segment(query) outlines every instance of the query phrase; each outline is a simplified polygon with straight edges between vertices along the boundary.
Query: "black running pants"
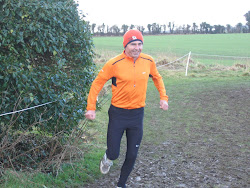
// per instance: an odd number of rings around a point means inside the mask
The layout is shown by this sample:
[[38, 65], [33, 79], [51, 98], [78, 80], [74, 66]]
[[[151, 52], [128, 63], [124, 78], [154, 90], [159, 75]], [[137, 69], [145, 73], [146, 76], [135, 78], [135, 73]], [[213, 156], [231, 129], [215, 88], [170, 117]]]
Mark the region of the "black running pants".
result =
[[112, 105], [111, 105], [109, 109], [109, 120], [107, 136], [107, 150], [106, 152], [107, 156], [110, 160], [114, 160], [118, 158], [120, 151], [120, 145], [122, 136], [124, 132], [126, 132], [127, 144], [126, 158], [121, 169], [121, 174], [117, 186], [124, 187], [129, 175], [131, 172], [135, 163], [140, 143], [142, 139], [143, 133], [143, 124], [144, 108], [132, 109], [126, 109], [118, 108]]

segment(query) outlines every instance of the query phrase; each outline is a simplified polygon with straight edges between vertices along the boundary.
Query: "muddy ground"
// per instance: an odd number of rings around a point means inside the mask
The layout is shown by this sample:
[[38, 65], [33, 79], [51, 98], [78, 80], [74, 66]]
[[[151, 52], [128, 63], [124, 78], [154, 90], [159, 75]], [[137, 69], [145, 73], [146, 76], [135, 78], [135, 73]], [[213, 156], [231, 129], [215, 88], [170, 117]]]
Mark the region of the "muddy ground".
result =
[[[237, 188], [250, 187], [250, 159], [249, 150], [250, 122], [250, 86], [248, 87], [240, 87], [236, 90], [224, 89], [202, 93], [192, 99], [193, 108], [199, 109], [199, 117], [204, 123], [198, 127], [189, 128], [184, 129], [181, 124], [176, 126], [176, 129], [168, 129], [168, 134], [176, 135], [176, 140], [174, 137], [168, 138], [160, 144], [154, 145], [145, 141], [141, 145], [135, 167], [131, 174], [127, 183], [127, 188], [137, 188], [141, 187], [150, 188], [211, 188]], [[103, 176], [91, 184], [87, 185], [88, 188], [94, 188], [98, 187], [107, 188], [115, 187], [118, 179], [120, 168], [124, 159], [124, 151], [125, 145], [123, 144], [122, 152], [117, 163], [117, 165], [113, 166], [109, 174]], [[224, 103], [215, 99], [219, 100], [223, 99]]]

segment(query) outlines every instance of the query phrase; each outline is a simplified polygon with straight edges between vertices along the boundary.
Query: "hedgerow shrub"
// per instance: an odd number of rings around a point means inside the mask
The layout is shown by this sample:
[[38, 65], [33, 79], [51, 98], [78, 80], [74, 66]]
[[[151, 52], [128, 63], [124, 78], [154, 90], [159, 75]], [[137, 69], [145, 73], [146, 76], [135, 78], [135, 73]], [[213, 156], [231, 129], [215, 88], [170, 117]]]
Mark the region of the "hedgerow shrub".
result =
[[11, 130], [18, 131], [28, 130], [33, 130], [52, 135], [62, 131], [68, 135], [82, 117], [86, 106], [86, 96], [88, 92], [94, 76], [93, 51], [93, 44], [88, 23], [81, 19], [78, 13], [77, 5], [74, 0], [11, 0], [0, 0], [0, 107], [0, 114], [33, 106], [50, 102], [54, 102], [45, 106], [12, 115], [8, 115], [0, 117], [1, 130], [0, 135], [5, 132], [11, 120], [16, 119], [11, 125]]

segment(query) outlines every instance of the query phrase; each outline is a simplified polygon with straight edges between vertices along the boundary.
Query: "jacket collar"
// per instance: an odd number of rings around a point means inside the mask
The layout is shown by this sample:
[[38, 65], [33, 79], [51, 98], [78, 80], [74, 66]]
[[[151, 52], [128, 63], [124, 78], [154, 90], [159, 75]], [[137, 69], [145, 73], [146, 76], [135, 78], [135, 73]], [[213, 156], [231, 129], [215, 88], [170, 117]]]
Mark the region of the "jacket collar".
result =
[[[134, 59], [133, 58], [128, 56], [125, 54], [125, 49], [122, 54], [121, 54], [123, 58], [127, 58], [133, 60], [134, 62]], [[138, 60], [141, 56], [141, 52], [140, 54], [137, 59]]]

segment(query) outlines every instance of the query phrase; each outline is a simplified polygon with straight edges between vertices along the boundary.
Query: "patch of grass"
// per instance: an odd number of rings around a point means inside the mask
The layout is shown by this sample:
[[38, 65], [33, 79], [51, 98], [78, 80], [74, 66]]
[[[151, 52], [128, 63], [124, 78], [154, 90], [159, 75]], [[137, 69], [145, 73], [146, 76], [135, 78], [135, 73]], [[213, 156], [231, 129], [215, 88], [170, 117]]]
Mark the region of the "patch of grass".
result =
[[85, 154], [84, 158], [80, 161], [74, 161], [71, 163], [67, 163], [62, 166], [62, 171], [56, 176], [49, 174], [42, 173], [38, 172], [37, 173], [21, 172], [15, 172], [11, 170], [6, 171], [1, 180], [1, 187], [6, 188], [11, 188], [15, 187], [24, 188], [59, 187], [80, 187], [84, 185], [84, 183], [93, 181], [97, 178], [101, 176], [99, 169], [99, 162], [105, 151], [98, 148], [93, 148], [93, 150]]

